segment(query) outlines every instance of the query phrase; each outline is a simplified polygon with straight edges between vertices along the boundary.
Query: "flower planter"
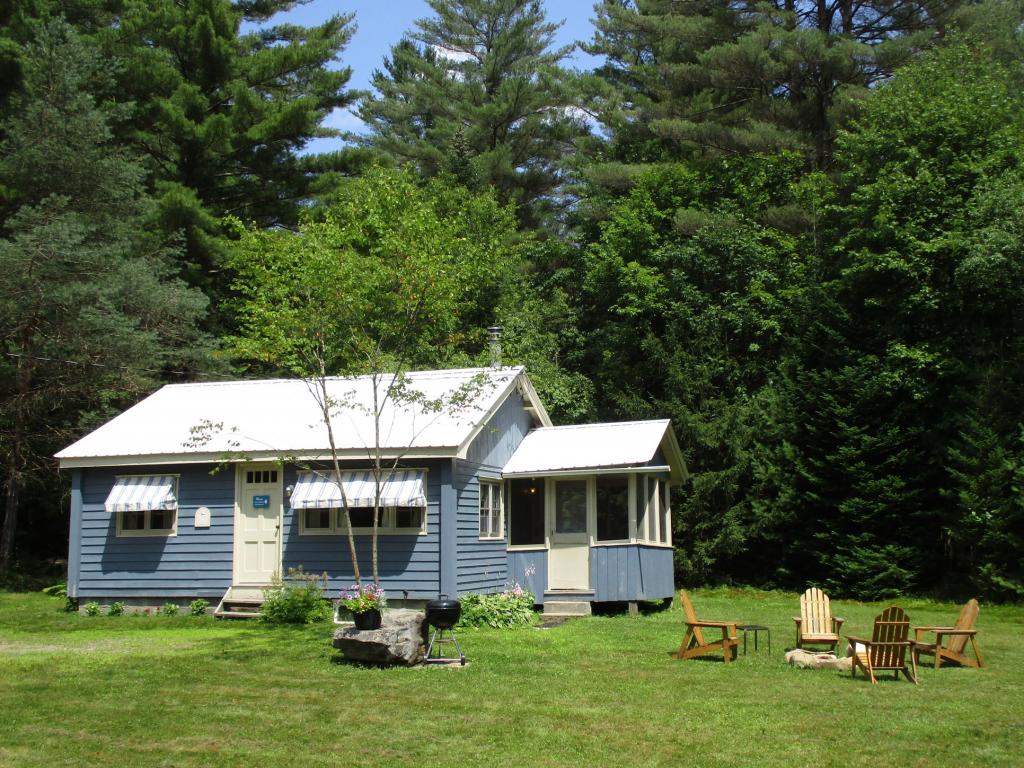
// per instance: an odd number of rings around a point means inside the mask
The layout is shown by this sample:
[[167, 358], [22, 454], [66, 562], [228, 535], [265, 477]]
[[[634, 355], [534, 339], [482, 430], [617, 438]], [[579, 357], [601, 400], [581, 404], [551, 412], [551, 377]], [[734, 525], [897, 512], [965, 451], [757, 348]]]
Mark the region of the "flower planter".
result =
[[362, 631], [379, 629], [381, 627], [382, 615], [380, 611], [376, 609], [371, 609], [353, 614], [354, 623], [356, 628]]

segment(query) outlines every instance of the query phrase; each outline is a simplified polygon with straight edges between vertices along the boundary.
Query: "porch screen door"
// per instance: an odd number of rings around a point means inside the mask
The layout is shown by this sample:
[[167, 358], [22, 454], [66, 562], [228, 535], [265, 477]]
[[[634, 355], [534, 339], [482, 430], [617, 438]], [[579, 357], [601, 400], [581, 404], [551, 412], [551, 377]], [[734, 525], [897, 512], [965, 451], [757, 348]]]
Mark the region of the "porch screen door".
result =
[[588, 480], [555, 480], [554, 503], [552, 512], [551, 547], [549, 554], [549, 588], [553, 590], [590, 590], [589, 547], [590, 541], [588, 503]]

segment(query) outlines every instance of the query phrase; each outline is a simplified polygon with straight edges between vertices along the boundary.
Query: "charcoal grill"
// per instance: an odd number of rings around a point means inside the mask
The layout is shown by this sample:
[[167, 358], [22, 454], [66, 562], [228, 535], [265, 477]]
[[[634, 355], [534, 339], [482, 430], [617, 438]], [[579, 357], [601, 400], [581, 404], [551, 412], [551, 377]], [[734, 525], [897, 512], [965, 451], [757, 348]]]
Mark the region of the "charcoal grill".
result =
[[[442, 594], [435, 600], [428, 601], [426, 605], [426, 622], [434, 628], [429, 641], [425, 661], [427, 663], [449, 663], [458, 662], [465, 666], [466, 660], [453, 630], [458, 621], [461, 614], [461, 604], [457, 599], [451, 600], [446, 594]], [[457, 655], [453, 656], [445, 655], [446, 647], [453, 648]]]

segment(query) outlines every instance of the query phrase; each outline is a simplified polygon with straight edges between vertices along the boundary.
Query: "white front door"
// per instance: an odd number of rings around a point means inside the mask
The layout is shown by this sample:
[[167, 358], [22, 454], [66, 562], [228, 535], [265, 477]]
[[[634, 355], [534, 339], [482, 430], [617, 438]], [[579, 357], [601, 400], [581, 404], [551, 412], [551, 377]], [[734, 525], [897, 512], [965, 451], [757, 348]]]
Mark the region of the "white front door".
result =
[[550, 545], [548, 571], [549, 575], [549, 590], [577, 590], [584, 591], [590, 589], [590, 538], [588, 522], [590, 516], [588, 512], [589, 485], [587, 479], [575, 479], [553, 480], [554, 486], [550, 511]]
[[281, 562], [280, 532], [282, 516], [282, 472], [278, 466], [271, 464], [249, 464], [238, 467], [236, 507], [233, 583], [237, 585], [266, 585], [271, 583], [275, 576], [280, 576]]

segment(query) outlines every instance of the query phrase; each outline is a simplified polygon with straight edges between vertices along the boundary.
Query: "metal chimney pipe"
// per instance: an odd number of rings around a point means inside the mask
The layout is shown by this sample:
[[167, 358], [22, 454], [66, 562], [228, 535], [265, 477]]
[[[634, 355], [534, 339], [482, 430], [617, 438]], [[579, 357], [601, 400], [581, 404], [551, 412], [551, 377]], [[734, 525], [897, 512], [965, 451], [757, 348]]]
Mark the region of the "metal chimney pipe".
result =
[[501, 342], [501, 338], [503, 330], [503, 326], [492, 326], [487, 329], [490, 335], [490, 341], [489, 345], [490, 351], [491, 361], [490, 365], [493, 370], [501, 367], [501, 357], [502, 351]]

